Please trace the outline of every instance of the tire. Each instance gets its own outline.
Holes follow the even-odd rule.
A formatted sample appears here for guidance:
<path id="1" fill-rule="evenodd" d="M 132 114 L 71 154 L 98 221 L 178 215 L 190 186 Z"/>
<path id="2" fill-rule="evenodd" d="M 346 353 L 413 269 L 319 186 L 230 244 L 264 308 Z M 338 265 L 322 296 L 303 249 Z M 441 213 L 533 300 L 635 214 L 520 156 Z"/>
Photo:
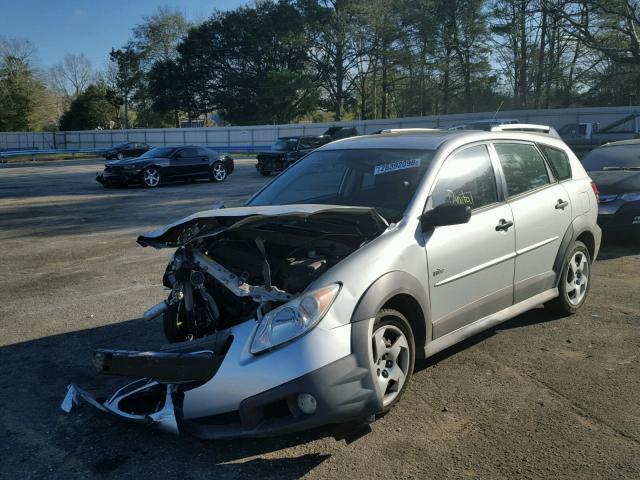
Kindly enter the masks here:
<path id="1" fill-rule="evenodd" d="M 591 258 L 588 250 L 585 244 L 577 240 L 565 258 L 558 286 L 559 296 L 555 299 L 544 305 L 551 310 L 562 315 L 573 315 L 583 305 L 586 300 L 591 283 Z"/>
<path id="2" fill-rule="evenodd" d="M 216 162 L 211 166 L 210 177 L 211 181 L 216 182 L 222 182 L 226 179 L 227 175 L 227 171 L 226 167 L 223 162 Z"/>
<path id="3" fill-rule="evenodd" d="M 155 167 L 147 167 L 142 173 L 142 177 L 143 185 L 148 188 L 155 188 L 159 186 L 161 182 L 162 178 L 159 170 Z"/>
<path id="4" fill-rule="evenodd" d="M 405 316 L 396 310 L 388 309 L 382 309 L 376 316 L 372 331 L 372 358 L 370 358 L 370 365 L 374 378 L 378 380 L 382 396 L 382 410 L 378 413 L 385 414 L 399 401 L 409 382 L 414 369 L 415 357 L 415 345 L 412 330 Z"/>
<path id="5" fill-rule="evenodd" d="M 116 157 L 118 160 L 122 160 L 124 157 L 123 153 L 119 152 L 120 153 L 117 153 Z"/>

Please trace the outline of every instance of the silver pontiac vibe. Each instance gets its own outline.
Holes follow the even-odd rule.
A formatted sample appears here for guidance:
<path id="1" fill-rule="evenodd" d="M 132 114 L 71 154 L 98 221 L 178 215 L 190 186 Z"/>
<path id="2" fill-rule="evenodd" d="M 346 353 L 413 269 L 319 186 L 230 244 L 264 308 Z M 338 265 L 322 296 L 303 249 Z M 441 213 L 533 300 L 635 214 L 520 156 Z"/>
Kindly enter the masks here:
<path id="1" fill-rule="evenodd" d="M 415 359 L 426 357 L 541 304 L 570 315 L 585 303 L 590 286 L 591 266 L 598 253 L 601 233 L 596 223 L 598 208 L 597 191 L 575 155 L 550 128 L 533 125 L 502 125 L 487 131 L 396 130 L 332 142 L 314 151 L 268 183 L 242 207 L 203 211 L 137 238 L 142 246 L 176 249 L 163 278 L 169 298 L 147 312 L 148 319 L 161 318 L 167 343 L 154 351 L 98 349 L 93 356 L 98 373 L 139 378 L 103 402 L 71 383 L 62 406 L 68 412 L 82 400 L 101 410 L 172 432 L 189 432 L 204 439 L 274 435 L 323 425 L 367 422 L 393 407 L 400 399 L 412 375 Z"/>

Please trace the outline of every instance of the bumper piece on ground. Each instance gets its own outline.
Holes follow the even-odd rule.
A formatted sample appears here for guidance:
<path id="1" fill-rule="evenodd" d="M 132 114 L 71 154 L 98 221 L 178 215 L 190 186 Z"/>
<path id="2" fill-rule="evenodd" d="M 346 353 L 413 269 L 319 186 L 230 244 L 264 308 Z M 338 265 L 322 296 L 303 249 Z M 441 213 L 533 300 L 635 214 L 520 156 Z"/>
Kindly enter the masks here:
<path id="1" fill-rule="evenodd" d="M 137 423 L 152 426 L 166 432 L 178 434 L 179 430 L 174 407 L 174 397 L 177 388 L 173 385 L 164 385 L 150 379 L 141 379 L 128 384 L 117 391 L 107 400 L 101 401 L 82 389 L 73 384 L 68 385 L 65 397 L 61 405 L 61 409 L 68 413 L 82 401 L 87 403 L 100 410 Z"/>

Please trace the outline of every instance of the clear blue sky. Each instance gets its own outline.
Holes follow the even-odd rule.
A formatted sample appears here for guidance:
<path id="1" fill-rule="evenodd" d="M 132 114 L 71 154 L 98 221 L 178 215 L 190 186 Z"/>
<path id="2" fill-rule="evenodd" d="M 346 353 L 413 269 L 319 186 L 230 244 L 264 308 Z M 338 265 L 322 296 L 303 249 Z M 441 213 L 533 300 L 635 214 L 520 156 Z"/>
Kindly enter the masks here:
<path id="1" fill-rule="evenodd" d="M 224 10 L 231 9 L 243 4 L 252 3 L 244 0 L 67 0 L 0 0 L 0 36 L 29 39 L 35 45 L 37 52 L 36 62 L 45 68 L 56 63 L 67 53 L 84 53 L 90 58 L 95 69 L 102 69 L 108 60 L 108 54 L 112 47 L 119 48 L 130 38 L 132 27 L 141 21 L 143 16 L 152 14 L 160 5 L 180 9 L 190 21 L 201 21 L 209 17 L 215 9 Z"/>

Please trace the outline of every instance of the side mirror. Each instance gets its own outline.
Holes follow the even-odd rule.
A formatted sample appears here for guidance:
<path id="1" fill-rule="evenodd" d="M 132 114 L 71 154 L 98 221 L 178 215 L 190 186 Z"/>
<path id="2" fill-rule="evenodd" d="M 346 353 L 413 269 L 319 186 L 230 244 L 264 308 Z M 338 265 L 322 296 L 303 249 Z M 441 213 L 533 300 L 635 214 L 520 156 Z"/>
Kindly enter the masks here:
<path id="1" fill-rule="evenodd" d="M 440 226 L 454 225 L 468 223 L 471 216 L 471 209 L 468 205 L 452 204 L 441 204 L 433 209 L 422 214 L 421 218 L 420 218 L 423 229 Z"/>

